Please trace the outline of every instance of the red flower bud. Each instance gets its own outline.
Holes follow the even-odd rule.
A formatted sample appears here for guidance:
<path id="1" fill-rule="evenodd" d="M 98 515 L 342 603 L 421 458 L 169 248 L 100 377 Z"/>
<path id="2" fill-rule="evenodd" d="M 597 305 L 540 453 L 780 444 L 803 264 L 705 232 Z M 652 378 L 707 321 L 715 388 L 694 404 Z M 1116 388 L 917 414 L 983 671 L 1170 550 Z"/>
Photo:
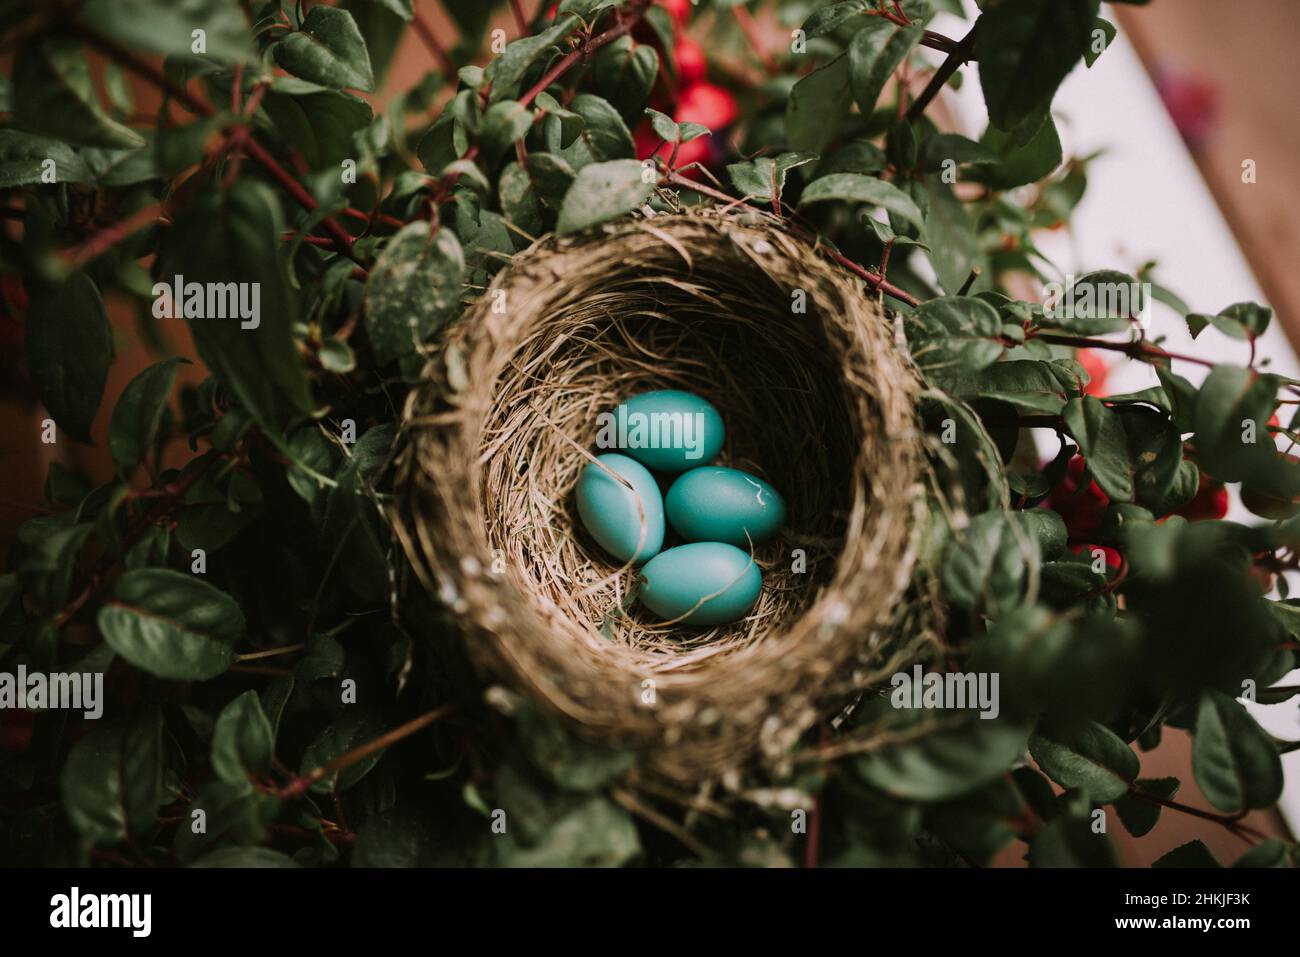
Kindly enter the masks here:
<path id="1" fill-rule="evenodd" d="M 1087 538 L 1097 528 L 1102 514 L 1109 504 L 1109 498 L 1100 488 L 1095 481 L 1089 480 L 1084 485 L 1086 464 L 1083 456 L 1076 456 L 1068 463 L 1066 476 L 1049 492 L 1046 505 L 1061 515 L 1071 539 Z"/>
<path id="2" fill-rule="evenodd" d="M 1228 513 L 1229 501 L 1227 490 L 1224 486 L 1204 473 L 1200 473 L 1198 491 L 1192 499 L 1172 513 L 1182 516 L 1190 521 L 1222 519 Z"/>
<path id="3" fill-rule="evenodd" d="M 1084 388 L 1084 394 L 1099 397 L 1106 396 L 1106 381 L 1110 366 L 1101 357 L 1096 350 L 1088 349 L 1078 349 L 1075 358 L 1088 374 L 1090 378 L 1089 382 Z"/>
<path id="4" fill-rule="evenodd" d="M 675 118 L 678 123 L 689 122 L 698 123 L 707 127 L 716 134 L 736 120 L 738 113 L 738 107 L 735 98 L 728 90 L 710 83 L 697 83 L 683 90 L 679 100 Z"/>
<path id="5" fill-rule="evenodd" d="M 679 82 L 684 89 L 688 89 L 704 81 L 707 71 L 707 60 L 703 50 L 696 42 L 684 36 L 676 43 L 674 52 Z"/>

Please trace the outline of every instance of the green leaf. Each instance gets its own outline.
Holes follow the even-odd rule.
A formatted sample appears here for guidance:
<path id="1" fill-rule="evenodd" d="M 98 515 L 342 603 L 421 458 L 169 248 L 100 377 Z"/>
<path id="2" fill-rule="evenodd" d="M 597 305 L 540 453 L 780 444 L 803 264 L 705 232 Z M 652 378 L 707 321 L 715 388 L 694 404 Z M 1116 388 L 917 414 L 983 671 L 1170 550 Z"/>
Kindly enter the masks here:
<path id="1" fill-rule="evenodd" d="M 64 518 L 39 516 L 24 523 L 18 530 L 17 539 L 22 548 L 17 570 L 25 592 L 46 609 L 55 610 L 66 600 L 81 549 L 94 526 L 91 522 L 68 524 Z"/>
<path id="2" fill-rule="evenodd" d="M 1221 864 L 1203 841 L 1197 839 L 1181 845 L 1152 862 L 1152 868 L 1195 869 L 1220 868 Z"/>
<path id="3" fill-rule="evenodd" d="M 567 148 L 582 132 L 585 127 L 585 121 L 581 115 L 566 108 L 548 93 L 543 92 L 538 95 L 534 101 L 537 108 L 554 117 L 558 123 L 560 133 L 559 142 L 560 148 Z"/>
<path id="4" fill-rule="evenodd" d="M 816 153 L 781 153 L 776 158 L 760 157 L 751 162 L 728 164 L 727 172 L 737 191 L 753 200 L 761 202 L 771 202 L 774 198 L 779 199 L 783 193 L 789 171 L 816 161 Z"/>
<path id="5" fill-rule="evenodd" d="M 228 63 L 250 63 L 256 59 L 246 20 L 237 0 L 88 0 L 81 12 L 81 22 L 98 34 L 115 40 L 125 46 L 167 56 L 189 57 L 196 53 L 193 31 L 203 30 L 203 55 Z"/>
<path id="6" fill-rule="evenodd" d="M 1131 502 L 1135 496 L 1134 477 L 1129 456 L 1128 440 L 1121 417 L 1094 396 L 1085 396 L 1067 402 L 1063 414 L 1064 426 L 1079 445 L 1081 453 L 1087 461 L 1088 472 L 1110 498 Z"/>
<path id="7" fill-rule="evenodd" d="M 1094 21 L 1088 45 L 1083 54 L 1086 65 L 1089 69 L 1113 41 L 1117 33 L 1115 26 L 1107 20 L 1098 16 Z"/>
<path id="8" fill-rule="evenodd" d="M 1115 808 L 1126 830 L 1134 837 L 1143 837 L 1152 830 L 1159 819 L 1161 811 L 1161 805 L 1152 801 L 1146 801 L 1132 794 L 1126 794 L 1114 802 Z M 1140 778 L 1135 781 L 1136 790 L 1163 800 L 1172 800 L 1180 786 L 1180 781 L 1174 777 L 1149 779 Z"/>
<path id="9" fill-rule="evenodd" d="M 206 366 L 224 383 L 263 427 L 277 432 L 289 418 L 312 411 L 313 401 L 292 332 L 298 305 L 280 260 L 281 231 L 278 199 L 268 185 L 242 178 L 227 189 L 200 193 L 179 211 L 160 255 L 158 293 L 181 275 L 187 287 L 192 283 L 227 290 L 233 281 L 258 294 L 258 326 L 246 329 L 241 318 L 192 317 L 188 319 L 195 345 Z"/>
<path id="10" fill-rule="evenodd" d="M 1123 796 L 1139 773 L 1139 758 L 1125 742 L 1103 725 L 1095 722 L 1056 725 L 1050 722 L 1042 722 L 1028 741 L 1030 752 L 1040 769 L 1065 789 L 1075 788 L 1085 791 L 1093 801 L 1109 803 Z"/>
<path id="11" fill-rule="evenodd" d="M 93 147 L 86 147 L 81 150 L 80 157 L 84 162 L 94 183 L 101 188 L 119 188 L 146 183 L 163 178 L 156 165 L 156 150 L 150 141 L 144 147 L 112 150 Z M 152 140 L 153 134 L 151 130 L 146 135 L 146 140 Z"/>
<path id="12" fill-rule="evenodd" d="M 1252 467 L 1262 453 L 1275 459 L 1266 424 L 1272 413 L 1278 386 L 1277 377 L 1239 366 L 1217 365 L 1210 371 L 1196 396 L 1192 419 L 1198 458 L 1205 469 L 1224 481 L 1239 481 L 1251 476 Z M 1248 442 L 1251 422 L 1256 441 Z"/>
<path id="13" fill-rule="evenodd" d="M 491 102 L 519 97 L 525 77 L 534 65 L 546 59 L 556 51 L 559 41 L 573 31 L 578 24 L 578 18 L 573 16 L 562 16 L 550 27 L 536 34 L 524 37 L 511 42 L 485 69 L 485 79 L 492 83 L 490 98 Z"/>
<path id="14" fill-rule="evenodd" d="M 305 775 L 384 734 L 389 728 L 376 713 L 355 707 L 349 707 L 327 726 L 305 749 L 300 766 L 300 773 Z M 383 757 L 384 751 L 379 750 L 312 784 L 313 792 L 346 791 L 364 778 Z"/>
<path id="15" fill-rule="evenodd" d="M 1240 703 L 1220 692 L 1209 692 L 1202 697 L 1197 713 L 1193 737 L 1192 765 L 1198 787 L 1213 806 L 1225 813 L 1237 813 L 1253 808 L 1266 808 L 1276 803 L 1284 783 L 1280 757 L 1271 739 Z"/>
<path id="16" fill-rule="evenodd" d="M 215 723 L 212 742 L 212 767 L 218 778 L 236 784 L 268 774 L 273 759 L 274 737 L 272 729 L 256 691 L 250 690 L 238 696 L 223 708 Z"/>
<path id="17" fill-rule="evenodd" d="M 518 140 L 525 136 L 532 126 L 533 115 L 516 100 L 507 100 L 495 103 L 489 108 L 484 116 L 480 133 L 484 155 L 484 161 L 489 168 L 494 167 L 499 158 Z"/>
<path id="18" fill-rule="evenodd" d="M 987 512 L 975 516 L 967 527 L 954 533 L 943 558 L 940 574 L 945 595 L 954 605 L 996 618 L 1011 611 L 1022 601 L 1026 574 L 1041 561 L 1036 531 L 1017 515 L 998 512 Z"/>
<path id="19" fill-rule="evenodd" d="M 336 173 L 342 160 L 355 158 L 357 153 L 355 138 L 358 133 L 367 128 L 374 118 L 370 105 L 355 95 L 293 77 L 276 77 L 272 82 L 262 107 L 282 141 L 293 142 L 312 171 L 330 168 Z"/>
<path id="20" fill-rule="evenodd" d="M 518 868 L 561 867 L 615 867 L 625 864 L 641 852 L 641 847 L 636 828 L 627 812 L 605 797 L 592 795 L 557 817 L 540 840 L 531 844 L 521 843 L 513 830 L 490 842 L 496 866 Z M 508 816 L 517 812 L 508 802 L 503 802 Z"/>
<path id="21" fill-rule="evenodd" d="M 854 18 L 864 16 L 866 12 L 866 5 L 860 0 L 845 0 L 845 2 L 835 2 L 814 11 L 803 24 L 801 28 L 809 39 L 831 34 L 840 27 Z"/>
<path id="22" fill-rule="evenodd" d="M 599 50 L 594 58 L 592 72 L 595 89 L 617 109 L 625 122 L 632 122 L 641 115 L 659 72 L 659 57 L 653 46 L 634 42 L 632 36 L 624 36 Z"/>
<path id="23" fill-rule="evenodd" d="M 87 59 L 81 45 L 68 37 L 53 36 L 23 44 L 16 55 L 13 68 L 15 120 L 17 125 L 30 132 L 50 136 L 78 145 L 112 148 L 133 148 L 143 146 L 145 141 L 141 135 L 108 116 L 99 102 Z"/>
<path id="24" fill-rule="evenodd" d="M 786 138 L 792 150 L 820 153 L 837 138 L 842 123 L 848 115 L 851 104 L 849 59 L 847 55 L 842 55 L 807 75 L 795 83 L 787 104 L 785 118 Z"/>
<path id="25" fill-rule="evenodd" d="M 926 138 L 920 152 L 920 167 L 927 172 L 940 172 L 944 167 L 945 161 L 949 161 L 957 166 L 994 164 L 999 160 L 998 155 L 987 145 L 957 134 L 941 133 Z"/>
<path id="26" fill-rule="evenodd" d="M 26 324 L 26 363 L 43 404 L 62 430 L 74 438 L 87 443 L 91 441 L 91 427 L 102 397 L 113 350 L 112 337 L 104 305 L 96 285 L 87 275 L 78 273 L 55 288 L 37 287 L 32 289 Z"/>
<path id="27" fill-rule="evenodd" d="M 265 840 L 269 827 L 279 808 L 280 802 L 274 794 L 256 790 L 246 781 L 235 784 L 215 779 L 204 785 L 182 817 L 182 823 L 176 830 L 173 849 L 177 859 L 184 863 L 192 861 L 213 845 L 226 840 L 244 845 L 255 844 Z M 195 811 L 203 811 L 206 830 L 194 831 Z"/>
<path id="28" fill-rule="evenodd" d="M 573 791 L 596 791 L 625 774 L 636 762 L 636 752 L 629 748 L 621 748 L 582 740 L 558 722 L 540 715 L 530 715 L 521 720 L 520 740 L 530 762 L 552 782 L 562 788 Z"/>
<path id="29" fill-rule="evenodd" d="M 1088 273 L 1078 279 L 1068 292 L 1053 299 L 1050 310 L 1045 307 L 1040 326 L 1063 329 L 1077 335 L 1089 336 L 1128 329 L 1133 319 L 1139 317 L 1147 307 L 1142 287 L 1132 276 L 1117 271 L 1101 270 Z"/>
<path id="30" fill-rule="evenodd" d="M 302 866 L 284 853 L 270 848 L 269 847 L 227 847 L 208 853 L 188 866 L 196 868 L 298 868 Z"/>
<path id="31" fill-rule="evenodd" d="M 544 136 L 549 154 L 554 154 L 556 162 L 562 162 L 575 171 L 591 163 L 636 157 L 636 148 L 632 136 L 617 110 L 603 98 L 590 94 L 579 94 L 570 104 L 570 110 L 582 119 L 581 131 L 574 139 L 572 133 L 573 121 L 557 114 L 548 115 L 544 123 Z M 532 156 L 537 154 L 530 154 L 529 170 L 533 170 Z"/>
<path id="32" fill-rule="evenodd" d="M 1082 814 L 1087 808 L 1070 808 L 1074 813 L 1058 812 L 1034 833 L 1026 858 L 1032 868 L 1099 868 L 1116 866 L 1115 850 L 1107 835 L 1093 831 L 1091 818 Z M 1071 804 L 1070 796 L 1063 796 L 1057 803 Z"/>
<path id="33" fill-rule="evenodd" d="M 244 619 L 241 609 L 229 595 L 188 575 L 167 569 L 153 568 L 127 571 L 115 582 L 114 600 L 101 607 L 97 622 L 107 644 L 126 661 L 156 676 L 179 681 L 205 681 L 225 672 L 232 662 L 233 646 L 244 634 Z"/>
<path id="34" fill-rule="evenodd" d="M 964 399 L 991 398 L 1010 403 L 1026 413 L 1059 414 L 1067 401 L 1079 394 L 1078 381 L 1070 370 L 1059 364 L 1038 360 L 1010 360 L 995 363 L 974 373 L 959 376 L 945 375 L 943 381 L 945 390 Z"/>
<path id="35" fill-rule="evenodd" d="M 1289 866 L 1287 845 L 1279 839 L 1270 837 L 1262 841 L 1244 853 L 1232 864 L 1232 868 L 1281 868 Z"/>
<path id="36" fill-rule="evenodd" d="M 645 203 L 653 193 L 656 181 L 654 176 L 649 176 L 641 161 L 629 159 L 590 164 L 579 170 L 563 201 L 556 229 L 561 235 L 573 232 L 615 219 Z"/>
<path id="37" fill-rule="evenodd" d="M 109 449 L 120 474 L 128 474 L 141 463 L 151 447 L 170 396 L 179 364 L 188 361 L 180 358 L 170 358 L 147 368 L 128 383 L 112 413 L 109 429 Z"/>
<path id="38" fill-rule="evenodd" d="M 917 24 L 901 26 L 883 18 L 870 18 L 855 34 L 848 48 L 850 84 L 853 96 L 864 116 L 870 116 L 885 86 L 895 71 L 923 36 L 924 30 Z"/>
<path id="39" fill-rule="evenodd" d="M 274 49 L 277 62 L 288 72 L 303 79 L 330 87 L 347 87 L 369 91 L 373 89 L 374 77 L 365 41 L 352 15 L 344 10 L 327 6 L 315 6 L 305 17 L 300 30 L 290 33 L 277 43 Z"/>
<path id="40" fill-rule="evenodd" d="M 450 319 L 459 305 L 461 286 L 465 271 L 464 253 L 453 231 L 444 227 L 433 232 L 429 222 L 419 221 L 405 226 L 389 241 L 370 272 L 365 291 L 365 323 L 378 363 L 382 365 L 414 352 Z"/>
<path id="41" fill-rule="evenodd" d="M 1186 322 L 1194 339 L 1208 325 L 1212 325 L 1217 329 L 1232 338 L 1240 340 L 1252 340 L 1265 331 L 1273 315 L 1272 309 L 1252 302 L 1242 302 L 1227 307 L 1214 316 L 1194 313 L 1186 315 Z"/>
<path id="42" fill-rule="evenodd" d="M 882 208 L 920 229 L 924 227 L 924 216 L 912 198 L 894 185 L 874 177 L 850 173 L 837 173 L 814 180 L 804 191 L 798 204 L 802 207 L 816 202 L 837 201 L 866 203 Z"/>
<path id="43" fill-rule="evenodd" d="M 157 810 L 162 801 L 163 741 L 161 716 L 155 708 L 145 708 L 129 718 L 118 720 L 93 731 L 73 745 L 61 773 L 61 791 L 64 810 L 83 840 L 92 845 L 109 845 L 119 843 L 132 835 L 146 835 L 155 825 Z"/>
<path id="44" fill-rule="evenodd" d="M 0 130 L 0 189 L 4 189 L 41 183 L 47 178 L 51 182 L 85 182 L 91 179 L 90 170 L 75 150 L 59 140 L 6 128 Z M 53 161 L 51 166 L 45 167 L 46 160 Z"/>
<path id="45" fill-rule="evenodd" d="M 1099 5 L 1098 0 L 1002 0 L 989 4 L 979 19 L 975 47 L 981 84 L 991 121 L 1002 130 L 1011 130 L 1027 117 L 1048 107 L 1060 84 L 1088 48 Z"/>
<path id="46" fill-rule="evenodd" d="M 923 370 L 951 375 L 967 374 L 979 371 L 997 361 L 1005 349 L 1001 341 L 1002 323 L 995 309 L 982 300 L 971 297 L 949 296 L 924 302 L 906 317 L 905 330 L 913 357 Z"/>
<path id="47" fill-rule="evenodd" d="M 1027 730 L 1001 717 L 994 719 L 968 718 L 956 727 L 947 726 L 944 721 L 937 721 L 935 730 L 917 739 L 895 744 L 854 759 L 854 768 L 863 780 L 890 795 L 906 801 L 944 801 L 969 793 L 1001 775 L 1025 753 Z"/>
<path id="48" fill-rule="evenodd" d="M 995 163 L 982 166 L 971 173 L 970 178 L 998 190 L 1007 190 L 1043 179 L 1051 173 L 1061 164 L 1063 156 L 1060 140 L 1054 121 L 1048 116 L 1027 141 L 1019 142 L 1014 135 L 990 125 L 980 140 L 981 145 L 996 155 Z"/>

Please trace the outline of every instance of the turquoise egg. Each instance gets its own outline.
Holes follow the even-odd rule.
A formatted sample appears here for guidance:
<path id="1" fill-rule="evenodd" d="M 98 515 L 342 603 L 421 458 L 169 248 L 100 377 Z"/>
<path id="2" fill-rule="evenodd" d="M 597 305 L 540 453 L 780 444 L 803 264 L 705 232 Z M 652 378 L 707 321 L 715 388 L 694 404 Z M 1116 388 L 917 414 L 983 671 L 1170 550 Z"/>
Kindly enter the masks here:
<path id="1" fill-rule="evenodd" d="M 667 492 L 665 506 L 668 522 L 682 537 L 690 541 L 727 543 L 747 550 L 751 541 L 756 544 L 769 538 L 779 530 L 787 515 L 783 499 L 769 483 L 746 472 L 726 467 L 708 466 L 687 471 L 675 480 Z"/>
<path id="2" fill-rule="evenodd" d="M 577 485 L 576 496 L 579 515 L 585 528 L 602 547 L 621 562 L 643 562 L 657 554 L 662 546 L 665 530 L 663 500 L 655 479 L 643 465 L 627 456 L 613 453 L 598 456 L 597 461 L 630 483 L 635 491 L 626 487 L 595 463 L 590 463 L 584 468 Z"/>
<path id="3" fill-rule="evenodd" d="M 761 573 L 749 554 L 732 545 L 715 542 L 698 542 L 670 548 L 651 559 L 641 570 L 640 600 L 650 610 L 666 620 L 680 620 L 685 624 L 700 626 L 718 625 L 740 620 L 755 606 L 761 590 Z"/>
<path id="4" fill-rule="evenodd" d="M 691 393 L 677 390 L 658 390 L 638 394 L 621 403 L 611 412 L 598 415 L 596 446 L 602 450 L 619 450 L 652 469 L 673 473 L 710 463 L 723 447 L 725 431 L 721 416 L 711 403 Z"/>

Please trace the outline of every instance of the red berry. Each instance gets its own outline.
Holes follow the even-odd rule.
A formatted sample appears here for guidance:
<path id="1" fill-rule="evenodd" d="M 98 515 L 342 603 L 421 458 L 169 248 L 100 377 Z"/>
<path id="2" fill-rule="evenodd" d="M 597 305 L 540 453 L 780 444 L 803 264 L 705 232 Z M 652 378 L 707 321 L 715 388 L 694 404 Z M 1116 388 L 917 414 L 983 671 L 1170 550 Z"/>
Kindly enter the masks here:
<path id="1" fill-rule="evenodd" d="M 678 27 L 684 25 L 690 17 L 692 6 L 691 0 L 660 0 L 660 4 L 668 13 Z"/>
<path id="2" fill-rule="evenodd" d="M 676 43 L 674 51 L 679 83 L 684 88 L 690 88 L 704 81 L 707 71 L 707 60 L 703 50 L 694 40 L 684 37 Z"/>
<path id="3" fill-rule="evenodd" d="M 1118 570 L 1124 563 L 1120 552 L 1111 547 L 1089 543 L 1080 543 L 1069 547 L 1072 553 L 1085 555 L 1090 561 L 1094 558 L 1093 549 L 1099 549 L 1104 553 L 1106 567 L 1112 570 Z"/>
<path id="4" fill-rule="evenodd" d="M 715 133 L 730 125 L 738 117 L 738 108 L 735 98 L 728 90 L 713 84 L 704 82 L 695 84 L 682 91 L 674 118 L 680 123 L 693 122 L 705 126 Z"/>
<path id="5" fill-rule="evenodd" d="M 1047 505 L 1061 516 L 1071 539 L 1086 539 L 1097 527 L 1102 514 L 1109 504 L 1109 498 L 1094 481 L 1088 480 L 1084 485 L 1086 464 L 1083 456 L 1076 456 L 1068 463 L 1066 476 L 1049 493 Z"/>
<path id="6" fill-rule="evenodd" d="M 1271 496 L 1244 486 L 1241 490 L 1242 504 L 1256 515 L 1275 520 L 1287 519 L 1295 515 L 1300 505 L 1300 496 L 1289 501 Z M 1293 465 L 1300 461 L 1300 457 L 1291 453 L 1287 453 L 1282 456 Z"/>
<path id="7" fill-rule="evenodd" d="M 1110 367 L 1094 349 L 1078 349 L 1075 358 L 1089 375 L 1090 381 L 1083 389 L 1084 394 L 1100 397 L 1105 396 L 1106 380 Z"/>
<path id="8" fill-rule="evenodd" d="M 1197 493 L 1191 500 L 1173 512 L 1191 521 L 1221 519 L 1228 513 L 1229 501 L 1227 490 L 1223 485 L 1202 472 L 1200 475 Z"/>

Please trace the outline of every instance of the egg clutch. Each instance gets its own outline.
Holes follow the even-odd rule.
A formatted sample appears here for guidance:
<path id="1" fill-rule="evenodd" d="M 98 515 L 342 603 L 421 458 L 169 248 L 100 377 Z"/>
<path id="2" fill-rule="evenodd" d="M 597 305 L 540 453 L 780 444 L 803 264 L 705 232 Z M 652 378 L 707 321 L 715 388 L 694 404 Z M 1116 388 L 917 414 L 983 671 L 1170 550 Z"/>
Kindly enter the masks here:
<path id="1" fill-rule="evenodd" d="M 597 448 L 620 450 L 601 453 L 585 466 L 576 487 L 577 511 L 584 527 L 604 550 L 620 562 L 641 565 L 639 599 L 644 606 L 663 619 L 695 626 L 712 626 L 739 621 L 755 606 L 761 591 L 762 575 L 751 555 L 751 547 L 773 537 L 785 521 L 786 507 L 780 495 L 768 482 L 741 470 L 708 464 L 721 452 L 726 430 L 717 408 L 697 395 L 680 390 L 658 390 L 638 394 L 598 418 Z M 669 528 L 687 543 L 662 549 Z M 665 496 L 652 470 L 673 478 Z"/>

